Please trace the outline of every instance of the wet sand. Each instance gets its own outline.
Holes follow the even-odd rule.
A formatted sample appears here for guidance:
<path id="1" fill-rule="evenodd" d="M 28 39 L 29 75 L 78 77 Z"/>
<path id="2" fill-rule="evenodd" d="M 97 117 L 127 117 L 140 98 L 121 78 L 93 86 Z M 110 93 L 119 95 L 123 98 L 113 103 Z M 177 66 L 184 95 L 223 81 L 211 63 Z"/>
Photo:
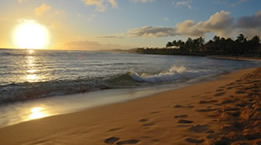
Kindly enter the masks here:
<path id="1" fill-rule="evenodd" d="M 230 144 L 234 145 L 245 144 L 261 144 L 261 79 L 261 68 L 254 68 L 234 72 L 220 77 L 216 80 L 193 85 L 176 90 L 164 92 L 147 97 L 121 103 L 99 107 L 75 113 L 56 116 L 41 119 L 22 123 L 16 125 L 5 127 L 0 129 L 0 144 L 3 145 L 101 145 L 126 145 L 130 144 L 145 145 L 169 145 L 206 144 L 213 145 L 211 144 L 221 145 Z"/>

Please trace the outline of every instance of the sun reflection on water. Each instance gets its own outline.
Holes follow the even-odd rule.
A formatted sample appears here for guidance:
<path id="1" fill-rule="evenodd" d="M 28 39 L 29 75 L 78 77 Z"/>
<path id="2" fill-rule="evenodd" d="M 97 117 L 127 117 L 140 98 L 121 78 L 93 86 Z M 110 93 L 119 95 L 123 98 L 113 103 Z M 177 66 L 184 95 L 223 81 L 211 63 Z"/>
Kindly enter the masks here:
<path id="1" fill-rule="evenodd" d="M 31 109 L 31 113 L 29 117 L 29 119 L 39 119 L 50 115 L 48 114 L 50 113 L 46 112 L 46 110 L 42 107 L 35 107 Z"/>
<path id="2" fill-rule="evenodd" d="M 28 54 L 33 54 L 34 52 L 34 50 L 30 49 L 29 51 L 28 49 Z"/>
<path id="3" fill-rule="evenodd" d="M 39 75 L 36 74 L 37 70 L 35 68 L 35 64 L 36 66 L 35 61 L 35 56 L 27 56 L 26 63 L 27 71 L 26 69 L 27 74 L 25 76 L 25 80 L 28 82 L 36 82 L 40 80 L 41 79 Z M 32 50 L 31 52 L 30 50 L 27 52 L 31 54 L 35 52 Z"/>

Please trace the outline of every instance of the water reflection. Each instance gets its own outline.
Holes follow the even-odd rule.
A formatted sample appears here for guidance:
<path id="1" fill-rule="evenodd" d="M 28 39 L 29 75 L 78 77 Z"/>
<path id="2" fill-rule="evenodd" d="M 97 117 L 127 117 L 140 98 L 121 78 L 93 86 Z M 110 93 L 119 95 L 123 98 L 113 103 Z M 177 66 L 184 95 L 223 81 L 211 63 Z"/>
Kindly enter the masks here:
<path id="1" fill-rule="evenodd" d="M 27 71 L 26 69 L 27 75 L 26 73 L 25 80 L 28 82 L 36 82 L 40 80 L 41 79 L 39 75 L 36 74 L 37 70 L 35 66 L 36 65 L 35 62 L 35 56 L 27 56 L 26 59 L 26 63 Z M 34 53 L 34 51 L 30 52 L 29 50 L 28 53 Z"/>
<path id="2" fill-rule="evenodd" d="M 35 51 L 31 49 L 31 50 L 26 51 L 29 53 L 27 54 L 33 54 L 34 52 Z"/>
<path id="3" fill-rule="evenodd" d="M 50 115 L 49 114 L 45 109 L 46 108 L 40 107 L 35 107 L 31 109 L 31 113 L 29 117 L 29 119 L 37 119 L 42 118 Z"/>

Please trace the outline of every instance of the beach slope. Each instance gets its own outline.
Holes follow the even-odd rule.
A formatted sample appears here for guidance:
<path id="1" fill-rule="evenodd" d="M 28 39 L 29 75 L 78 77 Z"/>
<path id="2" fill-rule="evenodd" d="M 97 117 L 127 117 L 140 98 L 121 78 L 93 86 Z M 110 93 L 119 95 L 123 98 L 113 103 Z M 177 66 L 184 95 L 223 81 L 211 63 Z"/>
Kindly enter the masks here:
<path id="1" fill-rule="evenodd" d="M 261 68 L 253 68 L 235 72 L 221 76 L 217 80 L 196 84 L 183 88 L 177 90 L 169 91 L 138 99 L 126 102 L 99 107 L 75 113 L 56 116 L 46 118 L 22 123 L 16 125 L 5 127 L 0 129 L 0 144 L 4 145 L 100 145 L 105 144 L 126 145 L 130 144 L 145 145 L 163 145 L 210 144 L 261 144 L 261 107 L 260 103 L 261 95 Z"/>

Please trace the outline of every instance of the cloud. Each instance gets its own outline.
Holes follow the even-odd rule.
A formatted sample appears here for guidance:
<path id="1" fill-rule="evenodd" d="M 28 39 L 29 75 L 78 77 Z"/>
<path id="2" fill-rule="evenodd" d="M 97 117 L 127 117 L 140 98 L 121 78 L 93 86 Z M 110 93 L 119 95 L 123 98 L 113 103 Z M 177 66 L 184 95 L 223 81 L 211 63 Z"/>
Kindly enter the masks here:
<path id="1" fill-rule="evenodd" d="M 236 29 L 237 33 L 243 33 L 248 36 L 261 35 L 261 10 L 259 11 L 254 15 L 252 16 L 245 16 L 238 19 L 236 25 Z"/>
<path id="2" fill-rule="evenodd" d="M 89 6 L 89 5 L 93 5 L 96 6 L 96 10 L 101 12 L 105 11 L 105 9 L 109 6 L 107 5 L 111 5 L 113 8 L 117 8 L 117 4 L 116 0 L 82 0 L 85 4 Z"/>
<path id="3" fill-rule="evenodd" d="M 143 37 L 166 37 L 171 36 L 182 35 L 194 37 L 203 36 L 205 33 L 214 32 L 221 36 L 225 36 L 229 30 L 233 25 L 233 19 L 229 12 L 221 11 L 222 12 L 218 12 L 211 16 L 208 20 L 201 22 L 196 23 L 192 20 L 186 20 L 182 22 L 177 24 L 176 27 L 160 27 L 146 26 L 141 28 L 137 28 L 129 30 L 128 33 L 129 35 Z"/>
<path id="4" fill-rule="evenodd" d="M 215 32 L 217 35 L 225 37 L 229 35 L 232 28 L 233 28 L 234 24 L 234 19 L 229 12 L 224 11 L 220 11 L 211 16 L 208 20 L 203 22 L 199 22 L 195 27 L 198 29 L 199 29 L 205 33 L 211 32 Z"/>
<path id="5" fill-rule="evenodd" d="M 180 23 L 176 24 L 176 26 L 174 27 L 161 27 L 147 26 L 139 28 L 130 29 L 127 34 L 128 35 L 138 37 L 165 37 L 181 35 L 182 36 L 196 37 L 203 36 L 208 33 L 214 33 L 219 36 L 226 37 L 230 37 L 235 34 L 243 33 L 248 36 L 259 35 L 261 34 L 261 11 L 258 11 L 255 15 L 251 16 L 245 16 L 240 18 L 236 20 L 232 17 L 230 13 L 225 11 L 219 11 L 221 12 L 217 12 L 211 16 L 205 21 L 195 22 L 192 20 L 186 20 Z"/>
<path id="6" fill-rule="evenodd" d="M 180 23 L 179 22 L 176 26 L 176 33 L 179 35 L 184 35 L 194 37 L 200 36 L 204 35 L 205 32 L 202 30 L 201 29 L 199 25 L 201 25 L 200 23 L 196 24 L 195 23 L 193 20 L 185 20 L 184 22 Z"/>
<path id="7" fill-rule="evenodd" d="M 80 40 L 78 41 L 73 41 L 66 44 L 66 46 L 68 49 L 75 50 L 104 50 L 119 49 L 123 49 L 127 48 L 127 47 L 119 45 L 113 44 L 102 44 L 98 42 L 94 41 L 84 40 Z"/>
<path id="8" fill-rule="evenodd" d="M 181 6 L 188 7 L 190 10 L 192 7 L 192 1 L 178 1 L 173 3 L 177 6 Z"/>
<path id="9" fill-rule="evenodd" d="M 41 16 L 45 13 L 52 9 L 52 7 L 44 3 L 42 4 L 38 7 L 34 9 L 35 15 L 40 16 Z"/>
<path id="10" fill-rule="evenodd" d="M 176 34 L 176 30 L 175 28 L 161 27 L 145 26 L 146 27 L 132 29 L 128 31 L 128 34 L 132 36 L 145 37 L 161 37 L 174 36 L 178 34 Z"/>
<path id="11" fill-rule="evenodd" d="M 252 16 L 245 16 L 238 19 L 237 24 L 239 28 L 254 28 L 261 27 L 261 10 L 259 11 L 254 15 Z"/>

